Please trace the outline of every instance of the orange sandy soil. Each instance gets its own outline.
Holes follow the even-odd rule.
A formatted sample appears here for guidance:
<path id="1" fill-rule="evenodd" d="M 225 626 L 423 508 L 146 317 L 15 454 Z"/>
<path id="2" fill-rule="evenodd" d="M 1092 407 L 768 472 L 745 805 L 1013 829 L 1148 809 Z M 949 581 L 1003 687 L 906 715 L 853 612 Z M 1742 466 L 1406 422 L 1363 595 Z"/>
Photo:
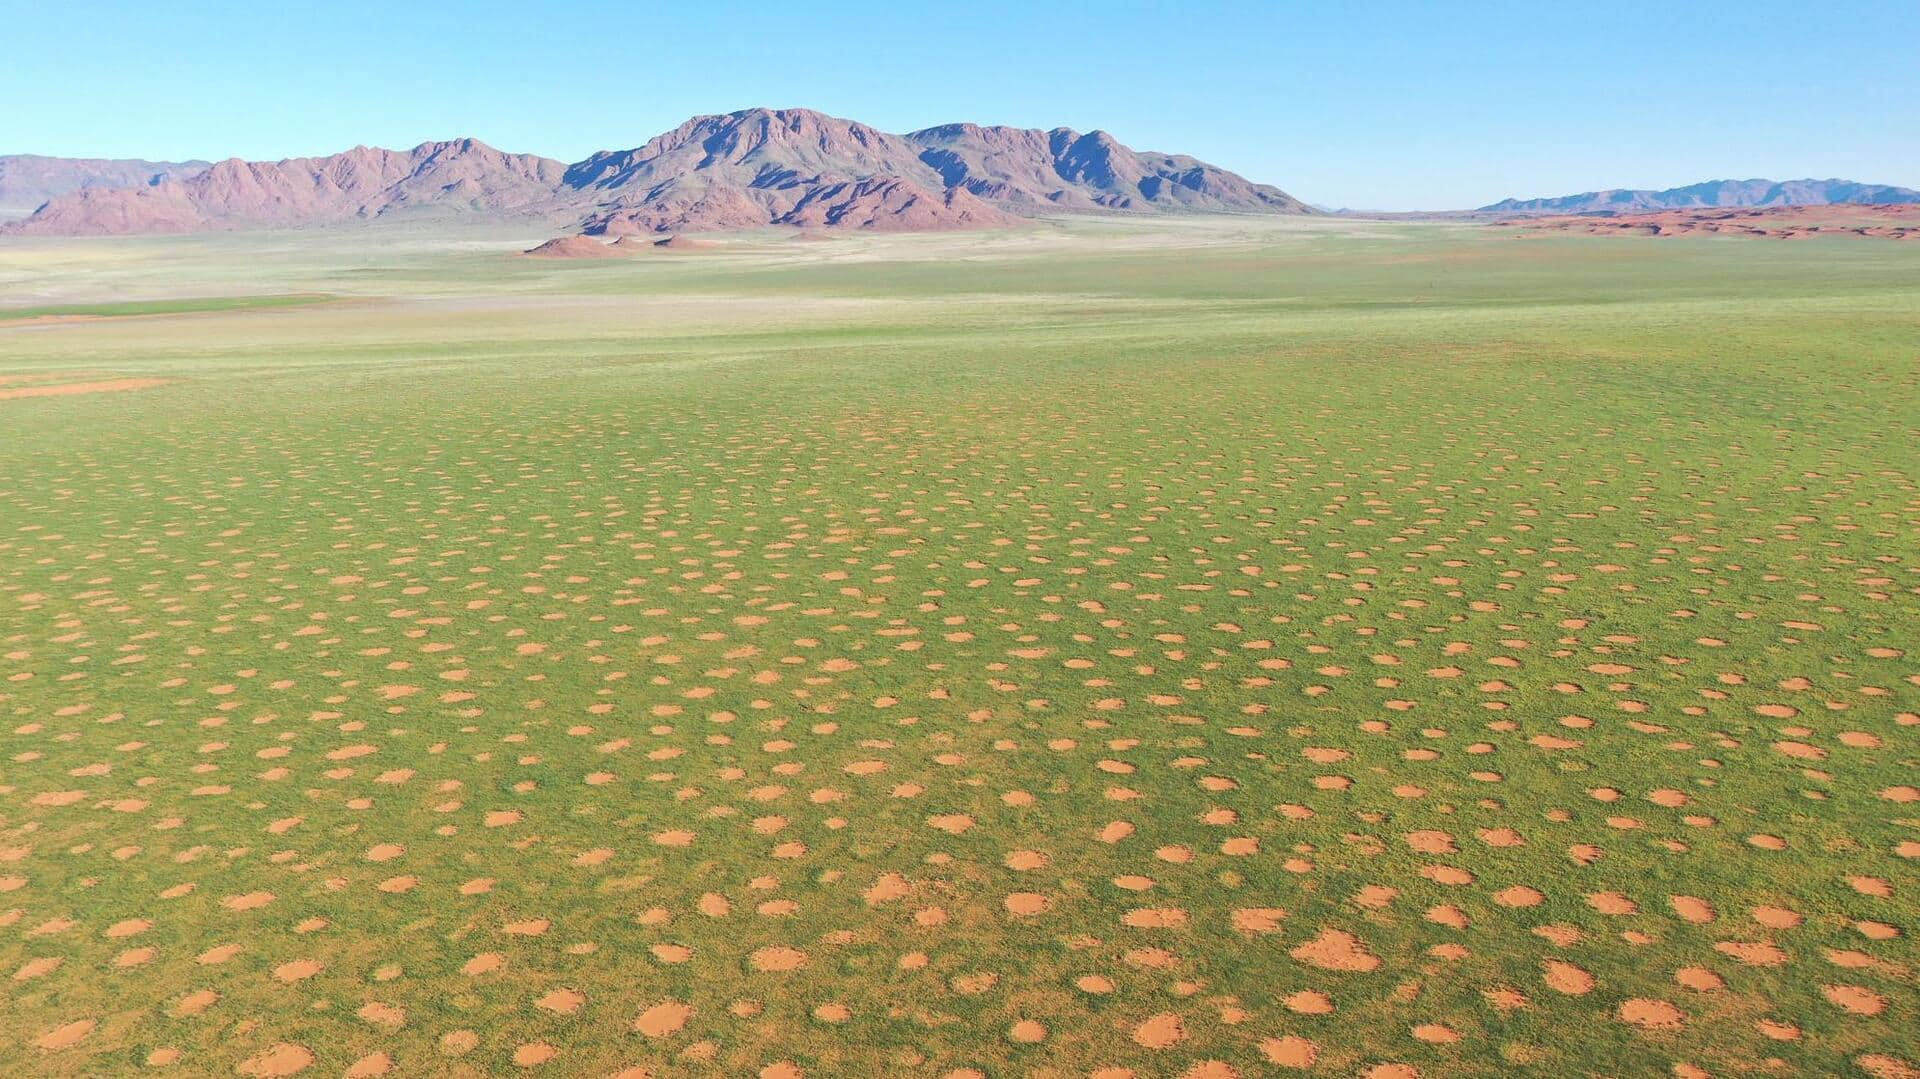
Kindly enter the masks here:
<path id="1" fill-rule="evenodd" d="M 6 385 L 13 378 L 26 378 L 31 376 L 0 376 L 0 400 L 142 390 L 167 384 L 171 380 L 160 378 L 124 378 L 45 385 Z"/>

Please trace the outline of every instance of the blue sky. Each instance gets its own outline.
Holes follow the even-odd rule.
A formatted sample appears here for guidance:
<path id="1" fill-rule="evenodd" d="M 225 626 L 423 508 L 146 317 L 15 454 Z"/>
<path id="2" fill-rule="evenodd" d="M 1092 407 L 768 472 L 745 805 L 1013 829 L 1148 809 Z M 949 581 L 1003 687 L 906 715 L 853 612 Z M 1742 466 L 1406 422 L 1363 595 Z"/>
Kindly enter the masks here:
<path id="1" fill-rule="evenodd" d="M 575 160 L 594 150 L 633 146 L 693 115 L 758 105 L 811 107 L 899 131 L 955 120 L 1108 130 L 1133 147 L 1191 153 L 1321 204 L 1384 209 L 1449 208 L 1613 186 L 1670 186 L 1713 178 L 1831 176 L 1920 187 L 1920 3 L 1613 2 L 1607 5 L 1418 3 L 880 3 L 840 0 L 815 12 L 798 3 L 403 2 L 54 4 L 45 0 L 0 0 L 0 151 L 95 156 L 276 158 L 471 134 L 503 148 Z"/>

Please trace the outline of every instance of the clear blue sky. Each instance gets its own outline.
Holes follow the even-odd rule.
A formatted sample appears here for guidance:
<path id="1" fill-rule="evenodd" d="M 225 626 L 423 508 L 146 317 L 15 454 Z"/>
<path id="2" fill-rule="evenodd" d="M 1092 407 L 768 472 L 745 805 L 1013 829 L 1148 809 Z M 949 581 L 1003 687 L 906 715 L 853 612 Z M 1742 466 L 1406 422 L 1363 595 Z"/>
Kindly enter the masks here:
<path id="1" fill-rule="evenodd" d="M 1920 2 L 1834 3 L 1382 3 L 865 3 L 648 3 L 322 0 L 307 4 L 0 0 L 0 151 L 95 156 L 276 158 L 471 134 L 503 148 L 575 160 L 594 150 L 631 147 L 695 114 L 759 105 L 812 107 L 898 132 L 951 120 L 1108 130 L 1133 147 L 1191 153 L 1321 204 L 1383 209 L 1448 208 L 1612 186 L 1669 186 L 1713 178 L 1831 176 L 1920 187 Z"/>

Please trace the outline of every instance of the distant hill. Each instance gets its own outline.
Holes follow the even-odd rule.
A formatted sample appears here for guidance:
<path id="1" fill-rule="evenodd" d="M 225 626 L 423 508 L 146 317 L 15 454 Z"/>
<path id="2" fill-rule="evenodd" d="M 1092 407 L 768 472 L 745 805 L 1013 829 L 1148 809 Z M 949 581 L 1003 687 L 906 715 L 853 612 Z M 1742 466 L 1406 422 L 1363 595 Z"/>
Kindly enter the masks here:
<path id="1" fill-rule="evenodd" d="M 1483 212 L 1595 213 L 1600 212 L 1636 213 L 1670 209 L 1804 206 L 1841 204 L 1897 204 L 1920 203 L 1920 190 L 1836 179 L 1775 181 L 1753 178 L 1749 180 L 1719 180 L 1663 190 L 1613 189 L 1551 198 L 1509 199 L 1480 208 Z"/>
<path id="2" fill-rule="evenodd" d="M 1828 236 L 1855 236 L 1910 241 L 1920 240 L 1920 203 L 1886 204 L 1831 203 L 1818 205 L 1710 208 L 1693 208 L 1632 213 L 1552 215 L 1519 214 L 1500 221 L 1497 225 L 1529 233 L 1568 232 L 1612 236 L 1674 237 L 1703 235 L 1774 238 L 1796 240 Z"/>
<path id="3" fill-rule="evenodd" d="M 0 155 L 0 209 L 32 210 L 52 198 L 84 189 L 101 188 L 135 188 L 192 175 L 206 169 L 209 163 L 204 161 L 159 162 L 136 159 L 76 159 L 24 154 L 20 155 Z"/>
<path id="4" fill-rule="evenodd" d="M 102 183 L 56 195 L 30 217 L 6 226 L 8 231 L 52 235 L 108 234 L 316 224 L 429 211 L 527 219 L 601 235 L 680 232 L 769 226 L 914 230 L 1005 226 L 1035 212 L 1064 210 L 1121 212 L 1216 211 L 1299 214 L 1316 212 L 1285 193 L 1189 157 L 1134 151 L 1103 132 L 1047 131 L 955 124 L 899 135 L 809 110 L 750 109 L 722 115 L 699 116 L 630 150 L 600 152 L 571 165 L 531 155 L 507 154 L 472 139 L 427 143 L 404 152 L 362 147 L 336 155 L 269 162 L 223 161 L 186 175 L 114 186 Z"/>
<path id="5" fill-rule="evenodd" d="M 1065 127 L 1046 130 L 952 124 L 913 132 L 904 137 L 921 148 L 920 160 L 940 173 L 943 181 L 987 200 L 1063 208 L 1140 210 L 1176 207 L 1199 210 L 1310 213 L 1316 211 L 1277 188 L 1251 182 L 1235 174 L 1186 156 L 1134 151 L 1101 130 L 1084 135 Z"/>
<path id="6" fill-rule="evenodd" d="M 547 203 L 566 168 L 561 162 L 529 155 L 506 154 L 473 139 L 424 143 L 406 152 L 363 147 L 321 158 L 298 158 L 273 162 L 221 161 L 182 179 L 120 190 L 96 186 L 51 199 L 30 217 L 9 227 L 26 233 L 79 235 L 190 231 L 240 225 L 302 225 L 374 217 L 402 207 L 502 213 L 526 210 Z"/>
<path id="7" fill-rule="evenodd" d="M 920 159 L 920 147 L 903 137 L 809 110 L 752 110 L 696 117 L 632 150 L 598 153 L 568 168 L 565 179 L 572 199 L 589 208 L 582 225 L 588 233 L 611 234 L 749 228 L 773 224 L 911 230 L 1006 225 L 1013 220 L 963 189 L 956 189 Z"/>

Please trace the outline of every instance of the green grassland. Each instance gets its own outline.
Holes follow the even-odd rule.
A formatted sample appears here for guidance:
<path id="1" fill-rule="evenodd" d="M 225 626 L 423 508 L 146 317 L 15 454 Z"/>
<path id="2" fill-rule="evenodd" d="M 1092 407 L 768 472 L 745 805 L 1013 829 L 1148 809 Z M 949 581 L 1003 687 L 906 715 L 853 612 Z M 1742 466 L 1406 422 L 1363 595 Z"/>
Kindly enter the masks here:
<path id="1" fill-rule="evenodd" d="M 112 318 L 233 311 L 253 308 L 293 306 L 326 301 L 327 297 L 290 295 L 188 298 L 109 303 L 53 305 L 38 307 L 0 307 L 0 321 L 49 319 Z"/>
<path id="2" fill-rule="evenodd" d="M 1915 1075 L 1920 637 L 1920 247 L 1885 242 L 1533 238 L 1457 224 L 1233 221 L 1055 224 L 1020 234 L 741 240 L 718 252 L 564 264 L 511 257 L 535 237 L 377 231 L 0 244 L 0 317 L 78 304 L 195 315 L 0 325 L 0 1075 L 227 1074 L 894 1076 L 1352 1076 Z M 118 381 L 145 388 L 11 398 L 7 390 Z"/>

